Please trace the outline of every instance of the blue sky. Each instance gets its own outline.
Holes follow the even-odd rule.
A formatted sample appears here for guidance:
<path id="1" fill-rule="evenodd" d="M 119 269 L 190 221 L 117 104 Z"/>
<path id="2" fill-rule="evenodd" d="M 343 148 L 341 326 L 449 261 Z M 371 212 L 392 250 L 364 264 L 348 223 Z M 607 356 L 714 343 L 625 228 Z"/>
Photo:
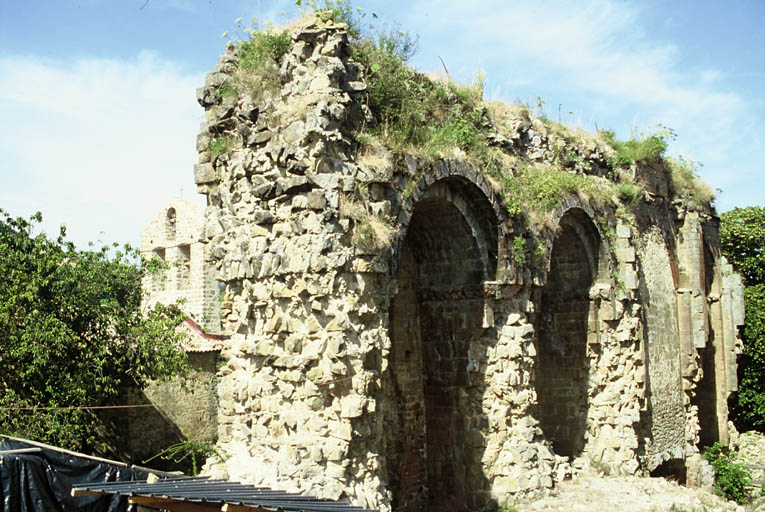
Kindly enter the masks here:
<path id="1" fill-rule="evenodd" d="M 49 232 L 66 223 L 71 238 L 79 244 L 96 240 L 138 243 L 141 230 L 169 198 L 180 195 L 203 206 L 193 183 L 196 133 L 205 114 L 195 101 L 195 90 L 214 67 L 236 18 L 285 21 L 296 17 L 293 1 L 169 0 L 0 0 L 0 207 L 23 217 L 42 210 Z M 639 132 L 651 133 L 660 123 L 678 132 L 669 152 L 703 163 L 700 173 L 709 184 L 722 190 L 716 204 L 720 212 L 738 206 L 765 205 L 765 57 L 765 3 L 757 0 L 735 2 L 622 0 L 542 1 L 446 0 L 413 2 L 360 0 L 352 4 L 419 37 L 419 50 L 410 63 L 422 71 L 440 71 L 442 57 L 455 81 L 470 82 L 480 69 L 487 74 L 486 97 L 535 104 L 540 97 L 547 117 L 589 130 L 610 128 L 622 139 Z"/>

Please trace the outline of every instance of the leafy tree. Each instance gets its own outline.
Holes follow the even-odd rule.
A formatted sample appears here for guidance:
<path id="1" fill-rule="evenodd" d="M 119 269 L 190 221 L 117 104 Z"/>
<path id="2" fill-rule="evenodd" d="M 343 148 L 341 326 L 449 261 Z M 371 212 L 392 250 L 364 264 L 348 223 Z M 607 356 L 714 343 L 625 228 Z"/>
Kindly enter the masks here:
<path id="1" fill-rule="evenodd" d="M 745 277 L 745 324 L 743 332 L 744 351 L 739 360 L 739 391 L 732 400 L 731 407 L 734 421 L 740 429 L 756 429 L 765 432 L 765 208 L 759 207 L 735 208 L 734 210 L 721 214 L 720 234 L 723 252 L 738 272 Z"/>
<path id="2" fill-rule="evenodd" d="M 135 265 L 139 253 L 133 248 L 104 247 L 99 250 L 78 250 L 66 239 L 64 226 L 57 238 L 33 234 L 42 217 L 39 212 L 29 219 L 14 218 L 0 209 L 0 433 L 24 436 L 72 449 L 85 451 L 102 450 L 98 438 L 101 425 L 96 410 L 83 407 L 113 405 L 120 390 L 129 385 L 142 385 L 149 379 L 159 379 L 186 373 L 186 354 L 178 347 L 181 335 L 175 329 L 184 318 L 178 308 L 159 305 L 144 315 L 140 311 L 142 269 Z"/>

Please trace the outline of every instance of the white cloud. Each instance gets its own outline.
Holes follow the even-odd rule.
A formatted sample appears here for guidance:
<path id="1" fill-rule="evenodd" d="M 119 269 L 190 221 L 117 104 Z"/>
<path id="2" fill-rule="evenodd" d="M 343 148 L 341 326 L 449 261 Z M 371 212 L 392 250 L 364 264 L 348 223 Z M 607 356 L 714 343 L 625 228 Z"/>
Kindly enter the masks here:
<path id="1" fill-rule="evenodd" d="M 169 198 L 178 195 L 182 185 L 184 197 L 201 203 L 193 182 L 193 166 L 196 161 L 195 137 L 204 113 L 195 101 L 195 88 L 203 84 L 203 76 L 186 72 L 151 53 L 143 52 L 129 60 L 80 59 L 68 61 L 45 60 L 32 55 L 0 57 L 0 143 L 0 204 L 12 214 L 26 216 L 38 210 L 43 212 L 46 230 L 54 234 L 60 224 L 66 224 L 71 238 L 80 245 L 97 240 L 137 243 L 141 230 Z"/>

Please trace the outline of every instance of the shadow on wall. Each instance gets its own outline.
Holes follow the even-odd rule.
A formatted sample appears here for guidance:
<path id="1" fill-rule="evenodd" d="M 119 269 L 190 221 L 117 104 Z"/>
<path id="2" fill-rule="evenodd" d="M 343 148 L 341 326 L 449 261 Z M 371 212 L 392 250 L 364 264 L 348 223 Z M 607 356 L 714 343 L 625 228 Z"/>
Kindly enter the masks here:
<path id="1" fill-rule="evenodd" d="M 124 390 L 118 403 L 137 405 L 154 405 L 149 407 L 107 410 L 100 414 L 107 428 L 104 437 L 111 451 L 107 455 L 132 464 L 145 465 L 162 471 L 182 471 L 186 474 L 192 474 L 193 470 L 191 456 L 177 463 L 178 456 L 168 460 L 158 457 L 147 463 L 146 461 L 172 445 L 187 440 L 211 442 L 217 431 L 216 366 L 218 352 L 189 353 L 189 364 L 193 368 L 184 384 L 179 378 L 167 382 L 151 383 L 143 390 L 132 388 Z M 197 469 L 204 462 L 197 460 Z"/>
<path id="2" fill-rule="evenodd" d="M 547 280 L 542 290 L 539 326 L 539 351 L 536 382 L 541 428 L 557 455 L 572 457 L 579 457 L 585 448 L 587 427 L 590 362 L 588 355 L 588 335 L 591 312 L 590 290 L 597 280 L 600 256 L 600 236 L 586 213 L 578 209 L 572 209 L 562 217 L 553 243 Z"/>
<path id="3" fill-rule="evenodd" d="M 156 407 L 142 407 L 133 409 L 108 410 L 101 413 L 106 429 L 103 437 L 107 444 L 109 451 L 105 455 L 130 464 L 147 466 L 164 471 L 182 471 L 188 475 L 191 471 L 190 461 L 181 464 L 157 458 L 147 463 L 148 459 L 174 443 L 184 440 L 183 434 L 178 426 Z M 133 405 L 153 405 L 141 390 L 131 389 L 122 393 L 121 402 Z"/>

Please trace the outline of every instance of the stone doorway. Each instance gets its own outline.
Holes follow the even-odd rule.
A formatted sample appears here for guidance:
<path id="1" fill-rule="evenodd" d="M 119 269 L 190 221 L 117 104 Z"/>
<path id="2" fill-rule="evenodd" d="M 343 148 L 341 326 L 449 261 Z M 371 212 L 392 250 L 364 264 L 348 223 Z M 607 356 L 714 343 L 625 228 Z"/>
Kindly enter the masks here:
<path id="1" fill-rule="evenodd" d="M 578 457 L 584 449 L 586 440 L 588 406 L 588 389 L 590 368 L 588 353 L 588 330 L 591 313 L 590 290 L 598 277 L 600 239 L 596 229 L 584 211 L 573 208 L 562 217 L 553 243 L 547 281 L 542 290 L 541 297 L 537 383 L 537 393 L 540 410 L 540 425 L 546 437 L 552 444 L 555 453 L 562 456 Z"/>
<path id="2" fill-rule="evenodd" d="M 488 274 L 486 254 L 482 254 L 483 236 L 476 231 L 475 218 L 469 218 L 467 203 L 455 199 L 453 188 L 443 183 L 417 203 L 399 254 L 399 264 L 395 277 L 398 288 L 390 309 L 390 333 L 392 346 L 390 356 L 391 376 L 387 399 L 394 411 L 386 425 L 387 449 L 386 455 L 393 508 L 395 512 L 476 510 L 484 505 L 487 485 L 480 462 L 481 456 L 465 442 L 469 427 L 467 410 L 481 392 L 478 386 L 470 386 L 468 375 L 468 351 L 472 340 L 481 330 L 484 303 L 482 284 Z"/>

